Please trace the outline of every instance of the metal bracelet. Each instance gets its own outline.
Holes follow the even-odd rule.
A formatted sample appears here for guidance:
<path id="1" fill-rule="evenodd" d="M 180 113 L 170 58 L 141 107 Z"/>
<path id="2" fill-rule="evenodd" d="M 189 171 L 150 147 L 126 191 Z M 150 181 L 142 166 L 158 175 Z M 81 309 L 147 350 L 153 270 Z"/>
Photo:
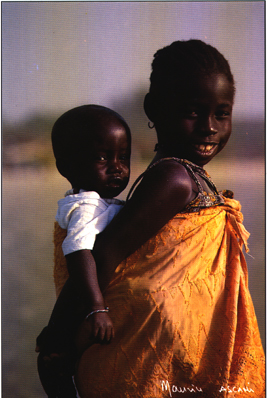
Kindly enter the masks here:
<path id="1" fill-rule="evenodd" d="M 109 307 L 105 307 L 105 309 L 95 310 L 94 310 L 88 314 L 85 318 L 86 321 L 91 315 L 92 315 L 96 313 L 108 313 L 109 311 Z"/>

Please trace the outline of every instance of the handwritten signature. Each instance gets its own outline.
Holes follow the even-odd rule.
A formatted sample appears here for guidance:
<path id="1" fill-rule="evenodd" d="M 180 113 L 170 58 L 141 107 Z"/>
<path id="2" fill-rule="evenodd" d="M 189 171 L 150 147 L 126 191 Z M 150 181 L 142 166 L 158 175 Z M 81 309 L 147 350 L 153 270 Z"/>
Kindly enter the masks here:
<path id="1" fill-rule="evenodd" d="M 222 386 L 219 391 L 221 394 L 221 392 L 236 393 L 249 392 L 253 392 L 254 394 L 254 390 L 250 388 L 246 387 L 242 387 L 244 388 L 234 386 L 234 387 L 227 386 L 226 388 Z"/>
<path id="2" fill-rule="evenodd" d="M 203 393 L 202 388 L 196 386 L 192 384 L 191 387 L 185 387 L 180 386 L 172 385 L 171 386 L 167 379 L 166 381 L 163 380 L 159 383 L 161 383 L 161 387 L 163 392 L 167 391 L 170 397 L 174 396 L 171 394 L 176 393 L 184 393 L 188 392 L 193 393 Z M 225 387 L 221 386 L 219 390 L 219 394 L 225 392 L 234 394 L 235 393 L 242 393 L 246 392 L 250 393 L 250 392 L 254 393 L 254 390 L 248 387 L 242 387 L 244 388 L 233 386 L 235 387 L 231 387 L 229 386 Z"/>
<path id="3" fill-rule="evenodd" d="M 190 387 L 179 387 L 175 385 L 170 386 L 170 383 L 166 380 L 167 381 L 162 380 L 161 383 L 162 391 L 166 391 L 168 392 L 170 397 L 172 397 L 172 393 L 179 393 L 192 392 L 190 393 L 202 392 L 202 389 L 197 387 L 192 384 L 192 386 Z"/>

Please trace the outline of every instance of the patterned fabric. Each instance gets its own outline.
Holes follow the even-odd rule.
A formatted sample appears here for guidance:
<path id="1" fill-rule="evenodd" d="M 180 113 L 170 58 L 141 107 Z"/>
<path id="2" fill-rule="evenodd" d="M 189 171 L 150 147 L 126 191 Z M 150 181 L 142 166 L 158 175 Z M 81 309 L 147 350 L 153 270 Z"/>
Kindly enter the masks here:
<path id="1" fill-rule="evenodd" d="M 182 391 L 185 397 L 242 397 L 263 398 L 265 370 L 264 355 L 255 314 L 248 287 L 248 277 L 246 264 L 242 249 L 249 235 L 243 226 L 239 202 L 227 198 L 224 205 L 203 209 L 198 212 L 178 214 L 163 227 L 156 236 L 152 238 L 118 267 L 112 280 L 104 295 L 106 304 L 110 307 L 110 313 L 115 329 L 115 338 L 110 345 L 93 345 L 85 351 L 80 360 L 76 376 L 76 382 L 81 398 L 154 398 L 175 397 Z"/>

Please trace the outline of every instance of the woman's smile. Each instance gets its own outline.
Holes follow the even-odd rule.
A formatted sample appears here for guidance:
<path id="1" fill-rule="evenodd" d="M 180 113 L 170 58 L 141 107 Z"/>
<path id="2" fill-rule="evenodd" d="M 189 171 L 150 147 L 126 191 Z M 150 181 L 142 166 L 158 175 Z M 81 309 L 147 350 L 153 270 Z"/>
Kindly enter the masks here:
<path id="1" fill-rule="evenodd" d="M 199 155 L 204 156 L 211 156 L 214 152 L 218 146 L 218 144 L 214 143 L 200 143 L 198 144 L 194 144 L 193 147 L 194 149 Z"/>

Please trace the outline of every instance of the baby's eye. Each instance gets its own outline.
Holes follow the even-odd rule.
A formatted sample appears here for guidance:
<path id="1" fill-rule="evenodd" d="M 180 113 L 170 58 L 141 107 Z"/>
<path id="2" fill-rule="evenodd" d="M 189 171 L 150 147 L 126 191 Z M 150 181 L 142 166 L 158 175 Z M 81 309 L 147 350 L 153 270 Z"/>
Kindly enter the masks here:
<path id="1" fill-rule="evenodd" d="M 98 161 L 105 161 L 106 159 L 106 157 L 101 155 L 98 156 L 97 155 L 95 159 Z"/>
<path id="2" fill-rule="evenodd" d="M 120 160 L 125 161 L 129 159 L 130 158 L 126 155 L 121 155 L 120 158 Z"/>
<path id="3" fill-rule="evenodd" d="M 186 109 L 185 112 L 185 117 L 188 118 L 194 118 L 198 117 L 198 111 L 195 109 Z"/>
<path id="4" fill-rule="evenodd" d="M 122 161 L 129 161 L 130 159 L 130 154 L 128 153 L 122 153 L 119 155 L 119 159 Z"/>

